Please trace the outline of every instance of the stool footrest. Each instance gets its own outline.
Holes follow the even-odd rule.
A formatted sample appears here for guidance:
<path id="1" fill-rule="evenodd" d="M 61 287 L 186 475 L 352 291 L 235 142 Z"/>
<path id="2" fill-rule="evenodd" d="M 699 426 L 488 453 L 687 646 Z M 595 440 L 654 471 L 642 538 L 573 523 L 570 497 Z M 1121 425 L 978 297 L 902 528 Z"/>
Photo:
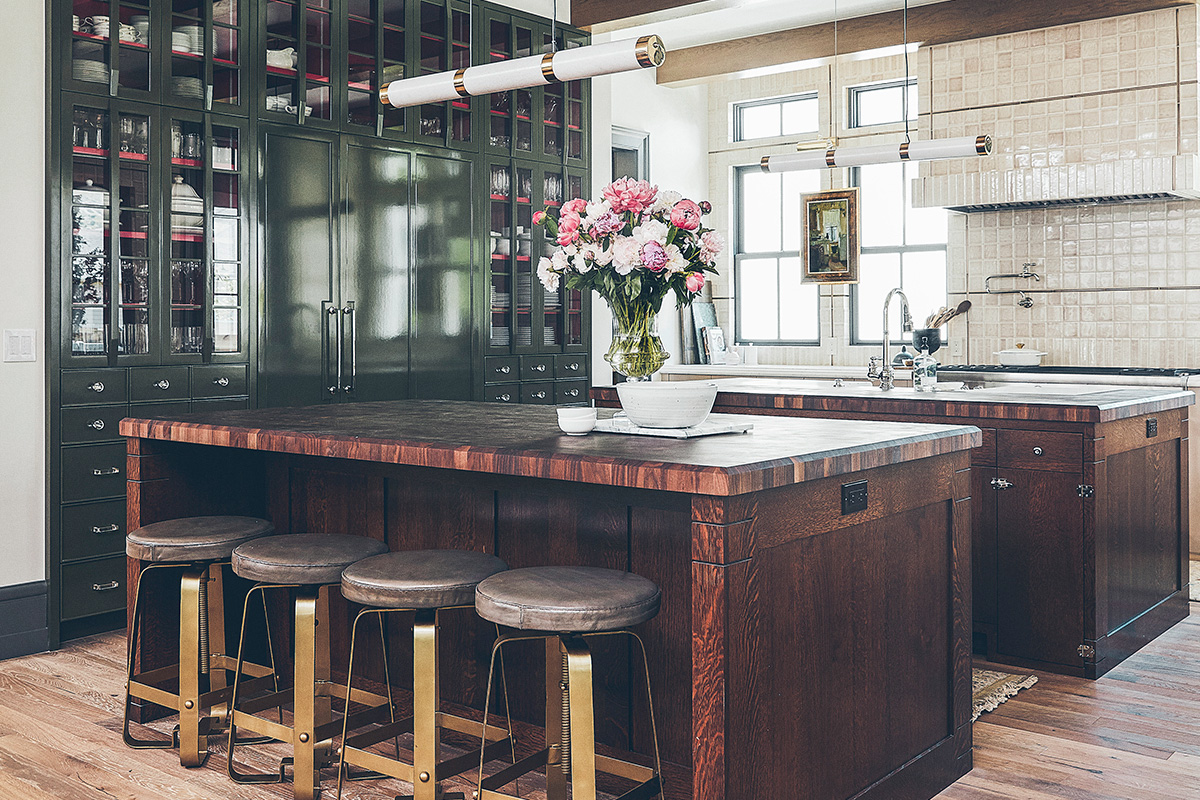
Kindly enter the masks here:
<path id="1" fill-rule="evenodd" d="M 545 748 L 484 779 L 481 784 L 481 790 L 488 791 L 497 789 L 538 768 L 547 764 L 550 752 L 550 748 Z M 507 795 L 494 795 L 500 797 L 507 797 Z"/>
<path id="2" fill-rule="evenodd" d="M 480 759 L 479 754 L 475 752 L 470 752 L 447 759 L 439 763 L 437 767 L 437 776 L 439 780 L 459 774 L 469 769 L 478 767 Z M 504 740 L 491 741 L 483 747 L 484 761 L 492 760 L 504 752 L 511 752 L 511 740 L 506 737 Z"/>
<path id="3" fill-rule="evenodd" d="M 661 795 L 661 789 L 659 776 L 655 776 L 636 787 L 619 796 L 616 800 L 648 800 L 653 797 Z"/>
<path id="4" fill-rule="evenodd" d="M 385 740 L 404 734 L 409 734 L 413 732 L 413 718 L 409 717 L 353 736 L 347 737 L 346 744 L 353 748 L 366 748 Z"/>
<path id="5" fill-rule="evenodd" d="M 373 723 L 390 718 L 390 707 L 385 700 L 383 704 L 369 708 L 350 714 L 348 721 L 344 723 L 341 717 L 319 726 L 314 731 L 314 741 L 320 741 L 332 738 L 342 732 L 343 724 L 348 724 L 349 728 L 354 728 Z"/>
<path id="6" fill-rule="evenodd" d="M 293 700 L 293 690 L 289 688 L 268 694 L 260 698 L 241 701 L 236 709 L 239 713 L 250 714 L 255 714 L 262 711 L 291 704 Z"/>

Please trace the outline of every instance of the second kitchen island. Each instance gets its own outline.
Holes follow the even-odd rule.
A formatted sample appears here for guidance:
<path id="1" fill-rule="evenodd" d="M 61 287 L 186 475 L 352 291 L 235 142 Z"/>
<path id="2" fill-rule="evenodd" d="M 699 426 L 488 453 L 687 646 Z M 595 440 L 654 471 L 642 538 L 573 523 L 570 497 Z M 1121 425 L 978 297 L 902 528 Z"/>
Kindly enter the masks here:
<path id="1" fill-rule="evenodd" d="M 558 432 L 553 409 L 414 400 L 190 415 L 177 419 L 123 420 L 120 432 L 128 437 L 129 529 L 163 519 L 214 512 L 265 515 L 285 535 L 290 532 L 348 533 L 382 539 L 393 550 L 451 547 L 493 552 L 514 567 L 554 564 L 604 566 L 640 573 L 661 585 L 664 601 L 659 616 L 639 628 L 647 643 L 664 760 L 678 767 L 667 774 L 666 797 L 672 800 L 766 800 L 770 798 L 927 800 L 971 768 L 970 559 L 970 449 L 981 443 L 978 428 L 963 426 L 756 417 L 752 434 L 681 440 L 598 434 L 570 438 Z M 597 738 L 624 751 L 652 752 L 643 689 L 624 649 L 597 645 Z M 445 699 L 479 708 L 491 633 L 485 624 L 448 625 L 443 634 L 442 686 Z M 137 653 L 144 670 L 168 661 L 173 639 L 170 586 L 149 584 L 150 607 L 168 609 L 147 629 Z M 510 666 L 514 715 L 541 723 L 541 652 Z M 344 660 L 347 607 L 334 604 L 334 664 Z M 395 659 L 404 664 L 405 631 L 392 631 Z M 865 482 L 865 510 L 853 505 L 853 489 Z M 129 561 L 130 587 L 142 563 Z"/>

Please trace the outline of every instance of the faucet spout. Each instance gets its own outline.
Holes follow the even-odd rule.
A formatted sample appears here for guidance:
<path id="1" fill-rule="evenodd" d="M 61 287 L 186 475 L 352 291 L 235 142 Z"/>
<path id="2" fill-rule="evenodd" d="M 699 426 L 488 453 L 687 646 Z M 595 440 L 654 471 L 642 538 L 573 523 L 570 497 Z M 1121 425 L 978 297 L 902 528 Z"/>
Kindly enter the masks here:
<path id="1" fill-rule="evenodd" d="M 902 333 L 911 333 L 913 328 L 908 299 L 903 291 L 898 287 L 891 290 L 886 297 L 883 306 L 883 337 L 882 368 L 880 372 L 880 388 L 884 391 L 888 391 L 894 388 L 894 371 L 890 356 L 889 307 L 893 296 L 898 295 L 902 303 Z"/>

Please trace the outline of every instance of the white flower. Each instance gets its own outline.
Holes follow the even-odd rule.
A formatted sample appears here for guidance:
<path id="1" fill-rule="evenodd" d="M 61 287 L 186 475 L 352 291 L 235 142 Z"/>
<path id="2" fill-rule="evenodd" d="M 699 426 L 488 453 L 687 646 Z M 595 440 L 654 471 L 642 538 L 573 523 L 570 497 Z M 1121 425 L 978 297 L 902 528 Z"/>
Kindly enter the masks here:
<path id="1" fill-rule="evenodd" d="M 641 245 L 634 237 L 616 237 L 612 249 L 612 262 L 618 273 L 623 275 L 627 274 L 640 263 L 640 251 Z"/>
<path id="2" fill-rule="evenodd" d="M 650 241 L 654 241 L 660 244 L 665 244 L 668 233 L 668 228 L 666 224 L 654 219 L 647 219 L 639 226 L 633 229 L 633 238 L 637 241 L 639 245 L 644 245 Z"/>
<path id="3" fill-rule="evenodd" d="M 624 276 L 630 274 L 633 270 L 635 266 L 634 264 L 614 261 L 613 264 L 615 271 L 620 275 Z"/>
<path id="4" fill-rule="evenodd" d="M 576 271 L 581 274 L 585 273 L 591 270 L 592 264 L 589 262 L 584 253 L 579 253 L 572 259 L 572 263 Z"/>
<path id="5" fill-rule="evenodd" d="M 563 249 L 559 249 L 554 252 L 551 258 L 552 268 L 559 273 L 566 271 L 569 267 L 569 257 Z M 544 257 L 540 260 L 547 261 Z"/>
<path id="6" fill-rule="evenodd" d="M 613 258 L 613 249 L 611 245 L 603 248 L 598 245 L 592 245 L 593 253 L 592 257 L 598 266 L 605 266 L 612 262 Z"/>
<path id="7" fill-rule="evenodd" d="M 593 226 L 598 219 L 605 214 L 611 212 L 611 204 L 606 200 L 600 200 L 602 201 L 589 203 L 587 206 L 583 222 L 585 226 L 589 227 Z"/>
<path id="8" fill-rule="evenodd" d="M 651 209 L 651 213 L 655 213 L 672 209 L 683 197 L 679 192 L 669 191 L 660 191 L 654 204 Z"/>
<path id="9" fill-rule="evenodd" d="M 539 262 L 537 272 L 538 278 L 546 290 L 552 292 L 557 290 L 559 286 L 560 278 L 559 274 L 554 271 L 551 260 L 543 256 Z"/>
<path id="10" fill-rule="evenodd" d="M 689 271 L 689 263 L 682 253 L 679 247 L 673 244 L 670 244 L 665 247 L 668 259 L 666 267 L 670 272 L 682 272 Z"/>

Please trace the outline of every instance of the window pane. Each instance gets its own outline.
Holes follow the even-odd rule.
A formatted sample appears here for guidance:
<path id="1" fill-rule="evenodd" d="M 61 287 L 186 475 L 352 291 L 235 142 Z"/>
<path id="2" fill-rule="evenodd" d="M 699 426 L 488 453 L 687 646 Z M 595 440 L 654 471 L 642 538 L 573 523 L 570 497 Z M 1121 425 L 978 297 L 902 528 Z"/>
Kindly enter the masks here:
<path id="1" fill-rule="evenodd" d="M 786 251 L 801 251 L 803 236 L 803 212 L 800 198 L 804 194 L 820 191 L 820 173 L 816 170 L 801 171 L 781 173 L 783 194 L 782 203 L 782 232 L 783 236 L 782 249 Z"/>
<path id="2" fill-rule="evenodd" d="M 906 222 L 905 238 L 908 245 L 941 244 L 948 242 L 948 212 L 942 208 L 913 208 L 911 204 L 911 178 L 916 176 L 917 168 L 905 165 L 904 193 L 906 206 L 905 218 Z"/>
<path id="3" fill-rule="evenodd" d="M 908 252 L 903 255 L 903 288 L 909 300 L 915 327 L 921 327 L 929 314 L 939 309 L 947 304 L 947 280 L 946 255 L 944 251 L 934 252 Z"/>
<path id="4" fill-rule="evenodd" d="M 903 214 L 905 198 L 904 165 L 900 163 L 863 166 L 858 171 L 858 184 L 860 188 L 861 226 L 861 247 L 903 246 L 904 220 Z"/>
<path id="5" fill-rule="evenodd" d="M 778 319 L 779 298 L 778 289 L 777 260 L 765 259 L 742 259 L 737 262 L 738 278 L 738 296 L 740 300 L 740 334 L 743 341 L 774 340 L 779 338 Z"/>
<path id="6" fill-rule="evenodd" d="M 898 253 L 865 254 L 860 257 L 860 281 L 856 288 L 857 334 L 858 341 L 882 341 L 882 307 L 887 294 L 892 289 L 900 285 L 900 257 Z M 889 331 L 893 337 L 898 336 L 901 326 L 900 302 L 894 301 L 889 309 Z"/>
<path id="7" fill-rule="evenodd" d="M 780 106 L 776 103 L 762 105 L 744 106 L 739 107 L 741 116 L 740 139 L 746 139 L 781 136 L 780 121 Z"/>
<path id="8" fill-rule="evenodd" d="M 780 309 L 780 339 L 792 341 L 815 341 L 819 339 L 819 314 L 818 283 L 800 283 L 804 264 L 801 257 L 781 259 L 780 264 L 783 291 L 784 295 Z"/>
<path id="9" fill-rule="evenodd" d="M 781 249 L 780 186 L 780 173 L 768 174 L 756 169 L 742 171 L 741 202 L 742 218 L 740 252 L 777 252 Z"/>
<path id="10" fill-rule="evenodd" d="M 854 105 L 854 119 L 855 127 L 867 126 L 898 122 L 903 121 L 903 102 L 902 85 L 894 84 L 876 88 L 856 89 L 852 91 L 852 101 Z M 915 83 L 910 83 L 908 87 L 909 105 L 909 120 L 917 118 L 917 93 Z"/>
<path id="11" fill-rule="evenodd" d="M 788 134 L 814 132 L 818 130 L 818 100 L 814 97 L 782 103 L 782 134 Z"/>

